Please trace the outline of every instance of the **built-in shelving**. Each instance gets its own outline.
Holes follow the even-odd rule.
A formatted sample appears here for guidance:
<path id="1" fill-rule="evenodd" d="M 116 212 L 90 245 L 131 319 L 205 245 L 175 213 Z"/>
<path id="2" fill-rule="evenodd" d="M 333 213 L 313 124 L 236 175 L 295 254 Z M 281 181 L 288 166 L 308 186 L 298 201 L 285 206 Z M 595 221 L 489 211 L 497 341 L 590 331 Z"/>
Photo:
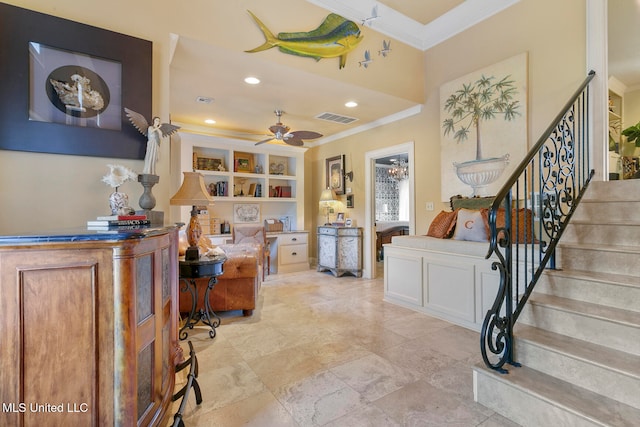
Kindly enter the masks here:
<path id="1" fill-rule="evenodd" d="M 244 203 L 258 203 L 260 207 L 260 220 L 287 216 L 293 229 L 302 230 L 304 221 L 304 201 L 302 196 L 304 185 L 304 156 L 305 148 L 282 145 L 266 144 L 256 147 L 252 142 L 181 132 L 177 141 L 172 148 L 172 156 L 179 156 L 179 170 L 174 170 L 176 176 L 185 171 L 194 171 L 202 174 L 206 185 L 214 200 L 214 206 L 210 209 L 210 217 L 234 222 L 233 205 Z M 184 222 L 188 217 L 188 209 L 184 208 L 181 217 Z"/>

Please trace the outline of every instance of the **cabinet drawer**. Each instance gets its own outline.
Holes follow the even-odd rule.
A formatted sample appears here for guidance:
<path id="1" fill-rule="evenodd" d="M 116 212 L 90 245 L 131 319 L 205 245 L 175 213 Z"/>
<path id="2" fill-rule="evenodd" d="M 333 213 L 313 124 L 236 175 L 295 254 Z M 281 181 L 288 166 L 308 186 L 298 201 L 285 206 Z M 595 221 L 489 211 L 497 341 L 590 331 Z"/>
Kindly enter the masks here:
<path id="1" fill-rule="evenodd" d="M 301 233 L 297 234 L 283 234 L 278 236 L 278 241 L 280 245 L 303 244 L 307 244 L 307 233 Z"/>
<path id="2" fill-rule="evenodd" d="M 337 235 L 337 228 L 333 227 L 318 227 L 317 233 L 319 234 L 317 235 L 329 235 L 333 236 Z"/>
<path id="3" fill-rule="evenodd" d="M 289 264 L 293 264 L 305 262 L 308 262 L 308 258 L 307 251 L 308 247 L 306 243 L 302 243 L 304 244 L 299 244 L 283 246 L 280 247 L 280 263 L 284 265 Z"/>

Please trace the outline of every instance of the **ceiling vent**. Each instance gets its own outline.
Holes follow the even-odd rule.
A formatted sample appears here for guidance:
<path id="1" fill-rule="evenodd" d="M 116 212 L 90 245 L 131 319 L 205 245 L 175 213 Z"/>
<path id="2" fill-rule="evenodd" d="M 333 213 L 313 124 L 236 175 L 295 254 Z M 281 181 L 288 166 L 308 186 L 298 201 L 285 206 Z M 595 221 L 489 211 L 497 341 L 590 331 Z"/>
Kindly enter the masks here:
<path id="1" fill-rule="evenodd" d="M 345 124 L 349 124 L 359 119 L 351 117 L 328 112 L 324 112 L 319 114 L 315 118 L 336 123 Z"/>
<path id="2" fill-rule="evenodd" d="M 196 98 L 196 102 L 204 104 L 211 104 L 214 100 L 213 98 L 204 96 L 197 96 Z"/>

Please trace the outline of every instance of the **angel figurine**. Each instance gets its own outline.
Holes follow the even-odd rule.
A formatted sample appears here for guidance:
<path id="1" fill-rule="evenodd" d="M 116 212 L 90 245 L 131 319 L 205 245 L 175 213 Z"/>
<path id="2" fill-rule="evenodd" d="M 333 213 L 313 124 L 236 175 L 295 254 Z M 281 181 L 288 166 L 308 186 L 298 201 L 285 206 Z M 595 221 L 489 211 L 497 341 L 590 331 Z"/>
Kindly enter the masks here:
<path id="1" fill-rule="evenodd" d="M 166 123 L 161 124 L 159 116 L 154 117 L 150 126 L 144 116 L 127 108 L 124 108 L 127 116 L 135 128 L 148 138 L 144 161 L 144 168 L 142 174 L 150 174 L 155 175 L 155 168 L 156 164 L 159 159 L 159 148 L 161 138 L 169 136 L 176 132 L 181 127 Z"/>

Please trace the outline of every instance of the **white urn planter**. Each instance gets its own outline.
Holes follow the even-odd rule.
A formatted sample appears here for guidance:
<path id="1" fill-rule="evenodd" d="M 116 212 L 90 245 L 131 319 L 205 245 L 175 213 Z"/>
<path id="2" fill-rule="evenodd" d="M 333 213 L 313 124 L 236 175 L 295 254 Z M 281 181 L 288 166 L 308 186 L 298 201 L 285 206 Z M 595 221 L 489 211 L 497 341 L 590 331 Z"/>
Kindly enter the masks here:
<path id="1" fill-rule="evenodd" d="M 474 160 L 461 163 L 454 163 L 457 175 L 460 180 L 473 188 L 473 197 L 478 197 L 487 196 L 487 186 L 497 180 L 501 175 L 509 162 L 509 154 L 505 154 L 503 157 Z"/>

